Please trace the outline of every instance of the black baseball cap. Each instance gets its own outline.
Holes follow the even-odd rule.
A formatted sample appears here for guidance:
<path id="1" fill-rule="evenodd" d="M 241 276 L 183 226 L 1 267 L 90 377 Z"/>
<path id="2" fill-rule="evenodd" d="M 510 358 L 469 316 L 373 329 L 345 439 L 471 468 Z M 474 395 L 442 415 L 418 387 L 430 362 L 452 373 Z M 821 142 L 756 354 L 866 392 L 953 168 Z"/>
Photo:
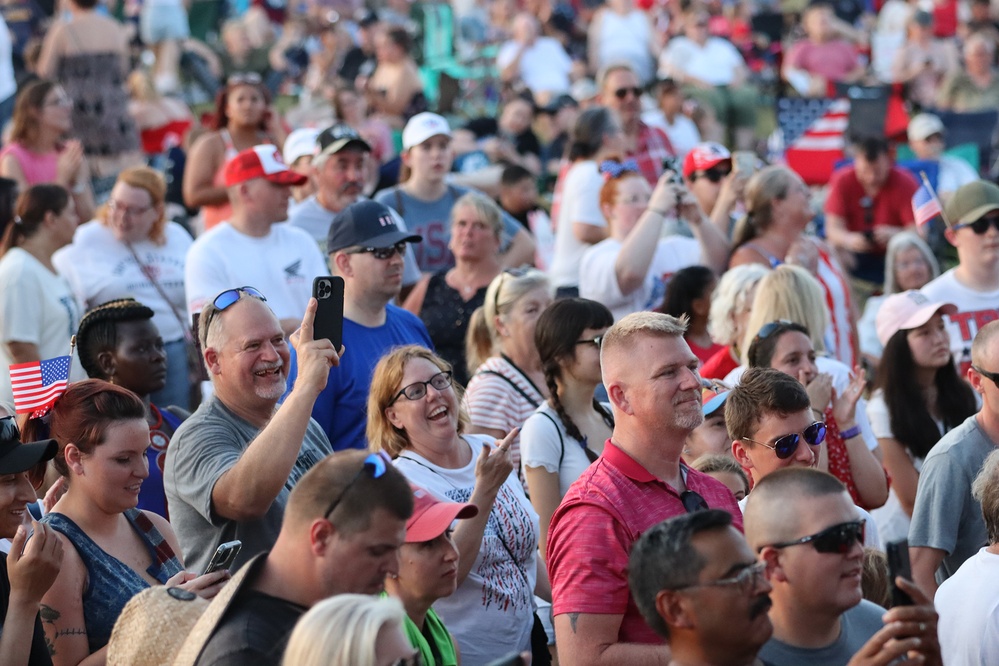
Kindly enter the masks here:
<path id="1" fill-rule="evenodd" d="M 13 416 L 9 416 L 0 419 L 0 475 L 17 474 L 27 471 L 39 463 L 54 458 L 57 451 L 57 442 L 53 438 L 36 442 L 24 443 L 20 442 L 20 433 Z"/>
<path id="2" fill-rule="evenodd" d="M 422 236 L 399 229 L 394 216 L 388 207 L 371 200 L 364 200 L 353 203 L 334 216 L 330 228 L 327 241 L 327 251 L 331 253 L 354 246 L 383 248 L 390 247 L 402 242 L 422 242 Z"/>
<path id="3" fill-rule="evenodd" d="M 365 140 L 361 138 L 357 131 L 345 123 L 337 123 L 322 131 L 317 138 L 318 156 L 323 157 L 337 153 L 349 146 L 355 146 L 369 152 L 373 149 Z"/>

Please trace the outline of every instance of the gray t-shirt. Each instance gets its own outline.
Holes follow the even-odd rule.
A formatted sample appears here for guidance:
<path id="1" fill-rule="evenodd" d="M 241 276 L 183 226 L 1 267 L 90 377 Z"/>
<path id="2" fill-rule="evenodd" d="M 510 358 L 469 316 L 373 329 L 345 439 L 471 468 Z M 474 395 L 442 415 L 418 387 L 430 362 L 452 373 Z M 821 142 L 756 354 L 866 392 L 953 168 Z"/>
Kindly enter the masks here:
<path id="1" fill-rule="evenodd" d="M 850 660 L 873 635 L 883 627 L 882 619 L 885 609 L 867 600 L 863 600 L 857 605 L 841 615 L 841 633 L 836 641 L 824 648 L 802 648 L 791 646 L 772 637 L 757 654 L 759 658 L 768 664 L 775 666 L 845 666 Z"/>
<path id="2" fill-rule="evenodd" d="M 234 465 L 260 430 L 231 411 L 216 396 L 212 396 L 195 411 L 178 429 L 171 440 L 164 469 L 164 482 L 171 522 L 182 547 L 186 569 L 199 573 L 204 571 L 212 555 L 220 544 L 235 539 L 242 541 L 242 547 L 232 569 L 237 569 L 258 553 L 272 548 L 279 532 L 290 490 L 309 469 L 332 451 L 327 437 L 317 423 L 311 419 L 299 454 L 286 483 L 263 517 L 246 521 L 229 520 L 217 515 L 212 504 L 212 491 L 220 476 Z"/>
<path id="3" fill-rule="evenodd" d="M 303 229 L 315 239 L 324 257 L 328 262 L 327 242 L 329 231 L 332 221 L 336 214 L 323 207 L 316 199 L 316 195 L 311 195 L 289 211 L 288 224 Z M 413 249 L 413 244 L 409 244 L 406 251 L 403 278 L 403 285 L 407 286 L 416 283 L 421 276 Z M 396 224 L 402 232 L 407 230 L 405 223 L 400 216 L 391 210 Z M 366 200 L 363 196 L 357 201 Z"/>
<path id="4" fill-rule="evenodd" d="M 979 427 L 976 415 L 972 415 L 962 424 L 945 435 L 928 453 L 921 470 L 909 532 L 909 546 L 914 547 L 929 547 L 942 550 L 947 553 L 936 573 L 937 582 L 941 582 L 954 574 L 965 561 L 989 542 L 980 505 L 971 495 L 971 487 L 986 458 L 997 447 Z"/>

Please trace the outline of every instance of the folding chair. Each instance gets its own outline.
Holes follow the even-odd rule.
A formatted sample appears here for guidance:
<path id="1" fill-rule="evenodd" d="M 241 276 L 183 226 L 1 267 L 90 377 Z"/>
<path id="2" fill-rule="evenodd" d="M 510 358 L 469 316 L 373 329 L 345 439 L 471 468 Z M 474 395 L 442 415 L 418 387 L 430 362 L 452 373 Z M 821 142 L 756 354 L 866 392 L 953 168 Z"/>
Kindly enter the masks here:
<path id="1" fill-rule="evenodd" d="M 971 143 L 979 147 L 979 171 L 988 172 L 992 164 L 995 141 L 995 135 L 999 121 L 999 110 L 990 109 L 984 111 L 963 113 L 947 111 L 938 111 L 934 112 L 941 120 L 946 129 L 945 138 L 947 148 L 955 147 L 962 144 Z"/>

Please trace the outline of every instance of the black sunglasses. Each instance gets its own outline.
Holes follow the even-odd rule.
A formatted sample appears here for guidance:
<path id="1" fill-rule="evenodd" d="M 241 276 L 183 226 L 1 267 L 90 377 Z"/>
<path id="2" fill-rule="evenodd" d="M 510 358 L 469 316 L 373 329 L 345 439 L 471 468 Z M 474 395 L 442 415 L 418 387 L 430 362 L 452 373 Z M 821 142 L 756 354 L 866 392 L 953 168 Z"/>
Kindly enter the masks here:
<path id="1" fill-rule="evenodd" d="M 346 485 L 343 490 L 337 498 L 333 500 L 323 515 L 324 518 L 328 518 L 347 494 L 360 477 L 367 471 L 375 479 L 382 477 L 391 463 L 389 456 L 383 451 L 370 454 L 364 458 L 362 467 Z"/>
<path id="2" fill-rule="evenodd" d="M 680 494 L 680 499 L 685 509 L 686 513 L 692 513 L 710 508 L 704 498 L 694 491 L 690 490 L 686 490 Z"/>
<path id="3" fill-rule="evenodd" d="M 793 541 L 771 544 L 775 548 L 782 548 L 809 543 L 820 553 L 847 554 L 856 543 L 863 544 L 865 533 L 865 520 L 860 520 L 851 522 L 837 524 L 819 532 Z"/>
<path id="4" fill-rule="evenodd" d="M 778 437 L 773 444 L 762 442 L 746 437 L 740 439 L 761 445 L 774 451 L 777 457 L 782 460 L 791 457 L 798 448 L 799 438 L 797 432 Z M 815 422 L 803 430 L 805 442 L 811 446 L 820 446 L 825 438 L 827 430 L 826 424 L 821 422 Z"/>
<path id="5" fill-rule="evenodd" d="M 597 335 L 592 338 L 586 339 L 577 340 L 574 345 L 588 344 L 592 344 L 599 348 L 601 347 L 604 335 Z"/>
<path id="6" fill-rule="evenodd" d="M 6 416 L 1 418 L 0 419 L 0 442 L 20 442 L 20 432 L 15 419 L 15 416 Z"/>
<path id="7" fill-rule="evenodd" d="M 692 182 L 698 178 L 704 178 L 712 183 L 717 184 L 731 173 L 731 170 L 725 170 L 713 168 L 693 173 Z"/>
<path id="8" fill-rule="evenodd" d="M 452 385 L 453 377 L 451 371 L 442 371 L 431 377 L 428 381 L 422 382 L 415 382 L 404 387 L 395 395 L 389 405 L 394 404 L 399 398 L 403 396 L 412 401 L 419 400 L 425 397 L 427 393 L 427 385 L 432 386 L 438 391 L 443 391 Z"/>
<path id="9" fill-rule="evenodd" d="M 956 225 L 955 230 L 965 228 L 969 228 L 977 235 L 984 235 L 988 230 L 990 226 L 992 226 L 999 230 L 999 216 L 991 216 L 987 217 L 983 217 L 973 222 Z"/>
<path id="10" fill-rule="evenodd" d="M 614 92 L 615 97 L 623 100 L 630 94 L 637 98 L 641 97 L 642 92 L 642 88 L 635 86 L 637 87 L 627 87 L 616 89 Z"/>
<path id="11" fill-rule="evenodd" d="M 391 258 L 396 255 L 404 256 L 406 249 L 407 243 L 403 241 L 391 246 L 382 248 L 366 247 L 359 247 L 345 252 L 348 254 L 355 254 L 370 253 L 375 258 L 379 260 L 386 260 Z"/>
<path id="12" fill-rule="evenodd" d="M 999 388 L 999 373 L 997 373 L 986 371 L 972 364 L 971 368 L 980 375 L 990 380 Z"/>
<path id="13" fill-rule="evenodd" d="M 793 324 L 790 320 L 780 319 L 768 323 L 763 326 L 756 335 L 756 339 L 761 340 L 766 339 L 775 333 L 777 330 Z"/>

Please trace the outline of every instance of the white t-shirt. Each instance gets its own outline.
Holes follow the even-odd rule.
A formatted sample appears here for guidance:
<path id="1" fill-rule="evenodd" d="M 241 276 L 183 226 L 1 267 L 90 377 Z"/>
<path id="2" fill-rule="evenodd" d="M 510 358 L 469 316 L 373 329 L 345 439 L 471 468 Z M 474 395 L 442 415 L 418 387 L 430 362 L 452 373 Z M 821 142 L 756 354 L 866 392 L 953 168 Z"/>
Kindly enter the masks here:
<path id="1" fill-rule="evenodd" d="M 937 186 L 937 193 L 942 196 L 952 194 L 963 185 L 979 180 L 979 174 L 963 159 L 950 155 L 942 155 L 938 161 L 939 167 Z"/>
<path id="2" fill-rule="evenodd" d="M 710 36 L 703 46 L 684 36 L 678 36 L 671 40 L 660 57 L 659 66 L 660 76 L 681 73 L 716 86 L 730 85 L 734 81 L 737 70 L 745 65 L 745 61 L 735 47 L 725 39 Z"/>
<path id="3" fill-rule="evenodd" d="M 0 402 L 13 413 L 13 396 L 8 369 L 12 362 L 5 344 L 12 341 L 35 344 L 42 360 L 70 354 L 70 338 L 76 333 L 81 317 L 81 310 L 66 279 L 52 272 L 25 250 L 14 246 L 0 260 L 0 363 Z M 86 375 L 79 363 L 77 355 L 73 353 L 73 364 L 70 375 L 70 381 L 84 379 Z"/>
<path id="4" fill-rule="evenodd" d="M 608 238 L 585 251 L 580 264 L 580 296 L 602 303 L 610 309 L 616 322 L 629 313 L 653 309 L 662 303 L 665 292 L 666 284 L 673 274 L 686 267 L 705 263 L 699 242 L 691 238 L 672 236 L 659 241 L 648 272 L 644 281 L 640 287 L 627 295 L 622 293 L 615 272 L 615 264 L 623 243 L 613 238 Z"/>
<path id="5" fill-rule="evenodd" d="M 573 231 L 573 223 L 579 222 L 603 228 L 608 226 L 599 206 L 599 194 L 604 182 L 599 172 L 597 163 L 591 159 L 573 164 L 566 173 L 564 185 L 560 191 L 557 209 L 555 213 L 555 236 L 554 251 L 549 276 L 555 288 L 578 286 L 580 277 L 579 273 L 581 256 L 591 246 L 579 240 Z"/>
<path id="6" fill-rule="evenodd" d="M 958 309 L 957 314 L 945 316 L 951 340 L 951 350 L 961 376 L 965 376 L 971 364 L 971 348 L 972 342 L 980 327 L 989 322 L 999 318 L 999 291 L 983 292 L 972 290 L 957 280 L 955 273 L 956 269 L 951 269 L 921 288 L 922 293 L 932 301 L 941 301 L 953 303 Z"/>
<path id="7" fill-rule="evenodd" d="M 907 538 L 910 524 L 910 517 L 903 508 L 893 487 L 889 491 L 889 497 L 883 506 L 872 511 L 872 515 L 877 522 L 879 530 L 886 542 L 894 541 Z M 874 435 L 878 438 L 894 438 L 890 421 L 890 416 L 881 388 L 872 394 L 866 410 Z M 921 470 L 923 463 L 923 458 L 914 457 L 910 452 L 906 451 L 917 472 Z M 942 423 L 937 421 L 938 429 L 942 431 Z"/>
<path id="8" fill-rule="evenodd" d="M 820 373 L 830 374 L 833 387 L 838 392 L 844 391 L 850 383 L 850 368 L 841 362 L 828 357 L 820 356 L 816 358 L 816 365 Z M 857 403 L 855 414 L 856 425 L 861 427 L 862 435 L 870 450 L 875 450 L 878 445 L 877 439 L 872 430 L 867 414 L 867 403 L 864 398 L 860 398 Z M 743 366 L 739 366 L 726 375 L 723 381 L 730 386 L 734 386 L 740 383 L 741 378 L 747 368 Z"/>
<path id="9" fill-rule="evenodd" d="M 938 631 L 940 647 L 947 666 L 977 666 L 999 664 L 999 555 L 993 554 L 983 547 L 978 553 L 965 561 L 955 574 L 943 582 L 938 589 L 934 598 L 934 604 L 939 616 Z"/>
<path id="10" fill-rule="evenodd" d="M 538 37 L 532 46 L 526 49 L 521 57 L 519 65 L 519 75 L 525 85 L 535 94 L 544 92 L 557 93 L 568 92 L 570 85 L 569 75 L 572 68 L 572 62 L 562 45 L 555 39 L 548 37 Z M 522 45 L 515 41 L 508 41 L 502 45 L 495 60 L 498 69 L 503 70 L 513 62 Z"/>
<path id="11" fill-rule="evenodd" d="M 669 123 L 662 112 L 659 109 L 643 112 L 641 120 L 648 125 L 662 129 L 667 135 L 679 161 L 682 162 L 688 152 L 701 142 L 701 138 L 698 128 L 691 118 L 683 114 L 675 116 L 673 123 Z"/>
<path id="12" fill-rule="evenodd" d="M 863 313 L 857 325 L 859 344 L 861 352 L 879 358 L 883 352 L 883 348 L 877 336 L 876 327 L 876 319 L 879 309 L 887 296 L 881 295 L 869 297 L 865 304 Z"/>
<path id="13" fill-rule="evenodd" d="M 630 64 L 641 82 L 649 82 L 654 76 L 654 63 L 651 49 L 652 33 L 651 24 L 647 16 L 642 10 L 635 8 L 623 16 L 606 7 L 600 16 L 598 41 L 596 45 L 598 57 L 598 67 L 602 68 L 614 63 L 622 61 Z"/>
<path id="14" fill-rule="evenodd" d="M 248 285 L 258 289 L 267 299 L 267 303 L 279 319 L 303 317 L 315 277 L 328 274 L 327 266 L 314 241 L 308 233 L 284 223 L 273 224 L 267 235 L 259 238 L 249 236 L 238 231 L 226 221 L 217 225 L 194 241 L 189 251 L 185 274 L 188 314 L 200 312 L 204 304 L 224 290 Z"/>
<path id="15" fill-rule="evenodd" d="M 172 342 L 185 339 L 181 324 L 171 308 L 170 302 L 182 317 L 186 317 L 184 283 L 186 256 L 193 242 L 191 237 L 183 227 L 170 221 L 164 228 L 166 242 L 159 246 L 148 239 L 132 245 L 141 261 L 152 273 L 171 302 L 165 300 L 126 246 L 115 238 L 111 230 L 98 221 L 93 220 L 78 227 L 74 235 L 73 243 L 57 251 L 53 258 L 53 263 L 59 272 L 69 283 L 77 300 L 87 309 L 115 299 L 131 297 L 154 310 L 154 324 L 165 342 Z"/>
<path id="16" fill-rule="evenodd" d="M 539 519 L 515 474 L 511 473 L 497 494 L 478 554 L 466 579 L 451 596 L 437 600 L 433 605 L 460 647 L 463 665 L 481 666 L 511 652 L 529 650 L 534 618 L 533 592 L 536 582 L 537 550 L 539 534 Z M 480 435 L 463 435 L 462 440 L 471 450 L 470 462 L 464 468 L 452 469 L 439 467 L 411 450 L 404 451 L 393 463 L 412 484 L 423 488 L 440 499 L 455 502 L 469 502 L 475 483 L 475 468 L 483 443 L 493 446 L 493 438 Z"/>
<path id="17" fill-rule="evenodd" d="M 568 434 L 562 421 L 557 412 L 545 401 L 524 423 L 520 434 L 521 462 L 522 468 L 543 468 L 548 472 L 558 474 L 560 495 L 564 496 L 570 486 L 591 464 L 580 442 Z M 605 403 L 605 408 L 609 410 L 609 405 Z"/>

